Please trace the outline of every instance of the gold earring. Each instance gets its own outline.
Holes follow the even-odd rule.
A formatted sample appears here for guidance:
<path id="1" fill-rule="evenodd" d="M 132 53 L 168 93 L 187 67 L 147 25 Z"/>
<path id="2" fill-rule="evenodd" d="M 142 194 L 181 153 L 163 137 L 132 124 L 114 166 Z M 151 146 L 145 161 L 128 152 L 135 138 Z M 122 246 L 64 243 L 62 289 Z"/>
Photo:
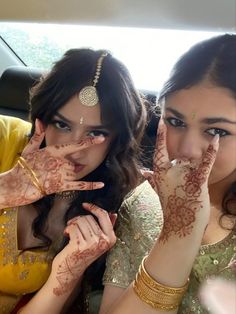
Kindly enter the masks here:
<path id="1" fill-rule="evenodd" d="M 108 54 L 109 53 L 102 53 L 97 62 L 97 65 L 95 75 L 93 81 L 93 85 L 91 86 L 85 86 L 84 89 L 83 87 L 79 93 L 79 99 L 81 103 L 82 104 L 86 106 L 95 106 L 98 102 L 99 100 L 96 87 L 97 84 L 101 73 L 101 69 L 103 60 Z"/>

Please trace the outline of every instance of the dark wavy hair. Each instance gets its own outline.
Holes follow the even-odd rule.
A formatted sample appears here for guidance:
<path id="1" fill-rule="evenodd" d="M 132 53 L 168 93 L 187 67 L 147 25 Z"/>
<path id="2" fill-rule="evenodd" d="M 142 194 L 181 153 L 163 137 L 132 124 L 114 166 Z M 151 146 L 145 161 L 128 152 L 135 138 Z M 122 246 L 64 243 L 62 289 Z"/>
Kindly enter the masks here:
<path id="1" fill-rule="evenodd" d="M 227 88 L 236 100 L 236 34 L 224 34 L 201 42 L 195 45 L 180 58 L 174 66 L 169 78 L 160 93 L 158 101 L 161 103 L 172 94 L 180 90 L 189 88 L 203 81 L 207 81 L 216 86 Z M 225 193 L 222 203 L 223 212 L 221 218 L 225 215 L 231 216 L 236 216 L 236 182 L 234 182 Z"/>
<path id="2" fill-rule="evenodd" d="M 86 214 L 85 210 L 81 207 L 82 202 L 91 202 L 109 211 L 116 212 L 120 206 L 126 194 L 136 187 L 140 181 L 139 163 L 141 151 L 140 148 L 140 142 L 143 136 L 147 114 L 144 102 L 135 88 L 127 68 L 109 53 L 104 59 L 102 64 L 101 73 L 96 87 L 99 98 L 99 103 L 101 107 L 101 117 L 102 123 L 111 125 L 111 128 L 115 135 L 114 139 L 111 143 L 107 157 L 101 165 L 82 180 L 91 181 L 101 181 L 105 183 L 104 189 L 80 192 L 77 198 L 70 205 L 64 217 L 65 223 L 70 219 L 76 216 Z M 31 90 L 30 100 L 32 128 L 31 135 L 34 131 L 36 118 L 40 119 L 45 125 L 50 124 L 56 112 L 84 87 L 88 85 L 92 85 L 96 69 L 97 62 L 104 50 L 95 51 L 90 49 L 71 49 L 65 53 L 61 60 L 55 63 L 51 71 L 44 77 L 42 77 L 38 84 Z M 43 232 L 48 215 L 53 204 L 54 195 L 44 198 L 34 203 L 38 213 L 32 227 L 35 236 L 41 238 L 48 246 L 52 241 L 46 237 Z M 65 240 L 60 249 L 66 244 Z"/>

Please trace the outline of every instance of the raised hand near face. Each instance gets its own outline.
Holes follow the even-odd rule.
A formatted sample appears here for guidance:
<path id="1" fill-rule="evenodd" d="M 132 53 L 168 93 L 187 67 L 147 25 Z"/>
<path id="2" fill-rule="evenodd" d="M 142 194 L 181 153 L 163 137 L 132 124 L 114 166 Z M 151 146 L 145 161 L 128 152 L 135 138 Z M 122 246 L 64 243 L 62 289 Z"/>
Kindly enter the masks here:
<path id="1" fill-rule="evenodd" d="M 66 156 L 74 152 L 77 152 L 85 149 L 93 145 L 102 143 L 104 140 L 103 136 L 91 138 L 81 141 L 77 143 L 48 146 L 42 149 L 40 147 L 45 135 L 44 131 L 41 125 L 40 121 L 36 120 L 36 127 L 35 132 L 28 144 L 25 148 L 19 162 L 9 171 L 1 175 L 0 180 L 1 185 L 0 208 L 4 208 L 10 206 L 14 206 L 25 205 L 36 201 L 46 195 L 69 190 L 90 190 L 102 188 L 105 185 L 101 182 L 90 182 L 76 181 L 75 165 L 67 160 Z"/>
<path id="2" fill-rule="evenodd" d="M 54 282 L 54 287 L 53 291 L 55 295 L 62 295 L 73 289 L 88 266 L 94 262 L 99 257 L 112 247 L 116 241 L 116 237 L 114 233 L 113 228 L 116 218 L 116 214 L 109 214 L 104 210 L 94 205 L 85 202 L 83 205 L 85 209 L 89 211 L 98 218 L 98 224 L 92 215 L 80 216 L 73 219 L 68 222 L 65 232 L 70 238 L 68 245 L 55 257 L 52 267 L 52 272 L 49 280 Z"/>
<path id="3" fill-rule="evenodd" d="M 163 242 L 167 241 L 170 236 L 184 237 L 191 233 L 196 220 L 197 215 L 200 216 L 203 224 L 207 224 L 209 217 L 210 207 L 208 191 L 208 177 L 215 160 L 218 148 L 218 137 L 214 138 L 201 158 L 197 163 L 186 159 L 181 159 L 170 161 L 167 150 L 166 143 L 166 127 L 162 120 L 158 130 L 158 139 L 156 144 L 156 148 L 154 156 L 153 169 L 153 173 L 143 173 L 158 194 L 162 205 L 164 216 L 164 224 L 160 239 Z"/>

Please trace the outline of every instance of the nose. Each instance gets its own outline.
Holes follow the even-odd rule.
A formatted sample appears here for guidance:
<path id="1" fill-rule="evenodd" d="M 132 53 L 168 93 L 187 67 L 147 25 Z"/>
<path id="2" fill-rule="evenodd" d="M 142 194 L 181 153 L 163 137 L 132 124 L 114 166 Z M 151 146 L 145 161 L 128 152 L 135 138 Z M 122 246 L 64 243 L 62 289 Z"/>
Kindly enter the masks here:
<path id="1" fill-rule="evenodd" d="M 67 142 L 74 143 L 78 143 L 85 138 L 84 132 L 77 130 L 73 132 L 72 131 L 68 139 L 68 136 L 67 138 Z M 86 153 L 86 149 L 82 149 L 84 150 L 79 150 L 72 153 L 68 155 L 69 159 L 76 160 L 78 160 L 84 157 Z"/>
<path id="2" fill-rule="evenodd" d="M 77 142 L 77 143 L 83 139 L 84 139 L 84 133 L 82 131 L 78 130 L 75 131 L 70 133 L 70 136 L 69 141 L 72 142 Z M 68 141 L 68 138 L 67 139 Z"/>
<path id="3" fill-rule="evenodd" d="M 200 138 L 199 135 L 191 133 L 192 132 L 187 132 L 181 138 L 179 142 L 178 153 L 178 157 L 182 159 L 187 159 L 193 161 L 197 161 L 202 158 L 203 153 L 207 147 L 207 144 L 202 141 L 204 140 Z"/>

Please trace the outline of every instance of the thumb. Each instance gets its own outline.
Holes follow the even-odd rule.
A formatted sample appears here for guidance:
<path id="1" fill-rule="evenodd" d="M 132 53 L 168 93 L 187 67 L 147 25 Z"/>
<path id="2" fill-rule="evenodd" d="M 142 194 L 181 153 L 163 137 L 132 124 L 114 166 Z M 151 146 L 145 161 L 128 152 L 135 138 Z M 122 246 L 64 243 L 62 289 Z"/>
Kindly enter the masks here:
<path id="1" fill-rule="evenodd" d="M 44 128 L 42 122 L 38 119 L 36 119 L 35 122 L 35 130 L 33 135 L 30 140 L 28 144 L 23 151 L 22 156 L 25 156 L 30 153 L 34 152 L 34 151 L 39 149 L 42 142 L 45 136 Z"/>

